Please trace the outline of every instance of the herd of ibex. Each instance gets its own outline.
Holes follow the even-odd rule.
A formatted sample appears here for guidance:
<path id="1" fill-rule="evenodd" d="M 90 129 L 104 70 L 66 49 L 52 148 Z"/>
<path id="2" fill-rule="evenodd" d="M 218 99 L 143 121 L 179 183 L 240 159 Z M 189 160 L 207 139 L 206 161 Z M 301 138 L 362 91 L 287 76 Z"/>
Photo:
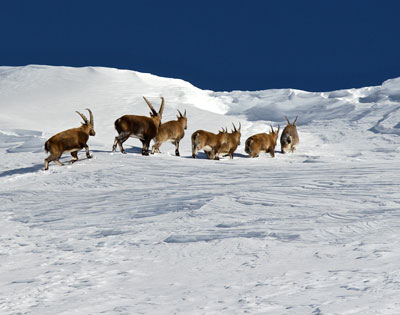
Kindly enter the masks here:
<path id="1" fill-rule="evenodd" d="M 151 111 L 149 116 L 125 115 L 117 119 L 114 123 L 115 128 L 118 134 L 115 138 L 112 149 L 114 153 L 118 144 L 121 153 L 126 153 L 122 145 L 129 137 L 138 138 L 142 143 L 142 155 L 148 155 L 151 139 L 154 143 L 150 153 L 158 152 L 162 143 L 169 141 L 175 145 L 175 154 L 179 157 L 179 142 L 184 136 L 184 132 L 187 128 L 186 110 L 182 113 L 178 110 L 179 115 L 176 120 L 161 123 L 165 101 L 161 96 L 161 104 L 158 113 L 154 108 L 150 101 L 143 97 Z M 80 127 L 66 130 L 59 133 L 48 139 L 45 144 L 45 151 L 51 153 L 45 160 L 45 170 L 48 169 L 49 162 L 53 161 L 59 165 L 63 165 L 59 160 L 63 153 L 71 153 L 72 157 L 71 163 L 78 161 L 78 152 L 85 147 L 87 159 L 91 157 L 87 143 L 89 136 L 95 136 L 93 115 L 90 109 L 87 109 L 90 115 L 90 122 L 82 113 L 77 112 L 82 118 L 84 122 Z M 224 156 L 228 156 L 232 159 L 235 151 L 240 144 L 241 130 L 241 123 L 237 128 L 233 123 L 233 128 L 230 133 L 226 128 L 221 130 L 216 134 L 202 130 L 195 131 L 191 136 L 192 150 L 192 157 L 196 158 L 198 151 L 203 149 L 208 159 L 218 159 Z M 280 127 L 275 130 L 271 125 L 271 132 L 255 134 L 248 138 L 245 143 L 245 151 L 251 158 L 258 157 L 261 152 L 269 153 L 271 157 L 275 157 L 275 147 L 277 143 Z M 292 124 L 285 115 L 287 124 L 283 131 L 280 139 L 281 145 L 281 151 L 284 155 L 287 151 L 294 153 L 299 142 L 296 125 L 297 117 Z"/>

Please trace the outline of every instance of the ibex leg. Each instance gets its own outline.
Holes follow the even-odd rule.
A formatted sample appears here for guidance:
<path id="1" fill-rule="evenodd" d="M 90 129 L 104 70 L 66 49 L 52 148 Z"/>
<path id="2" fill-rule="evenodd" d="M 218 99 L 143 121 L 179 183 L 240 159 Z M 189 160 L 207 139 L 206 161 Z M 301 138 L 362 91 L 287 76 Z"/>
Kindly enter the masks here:
<path id="1" fill-rule="evenodd" d="M 122 143 L 123 143 L 128 139 L 130 135 L 129 133 L 121 132 L 117 137 L 116 135 L 113 146 L 113 150 L 111 151 L 115 152 L 117 144 L 118 144 L 119 148 L 120 148 L 120 152 L 125 154 L 126 153 L 122 145 Z"/>
<path id="2" fill-rule="evenodd" d="M 85 147 L 86 155 L 88 159 L 92 158 L 91 154 L 90 156 L 89 148 L 86 144 Z"/>
<path id="3" fill-rule="evenodd" d="M 142 144 L 143 144 L 142 149 L 142 155 L 146 155 L 147 156 L 149 155 L 148 150 L 150 143 L 151 140 L 141 140 Z"/>
<path id="4" fill-rule="evenodd" d="M 176 156 L 180 156 L 179 149 L 179 141 L 177 141 L 173 144 L 175 144 L 175 152 Z"/>
<path id="5" fill-rule="evenodd" d="M 60 155 L 56 155 L 50 154 L 50 156 L 49 157 L 45 159 L 45 170 L 49 170 L 48 169 L 49 162 L 53 161 L 59 165 L 59 166 L 63 166 L 64 164 L 63 165 L 60 161 L 59 163 L 59 158 L 61 157 Z"/>
<path id="6" fill-rule="evenodd" d="M 78 152 L 76 151 L 70 153 L 72 154 L 70 155 L 74 158 L 69 162 L 72 164 L 78 160 Z"/>
<path id="7" fill-rule="evenodd" d="M 162 143 L 155 142 L 157 143 L 153 144 L 151 154 L 154 154 L 154 152 L 161 153 L 159 149 L 159 148 L 161 144 Z"/>

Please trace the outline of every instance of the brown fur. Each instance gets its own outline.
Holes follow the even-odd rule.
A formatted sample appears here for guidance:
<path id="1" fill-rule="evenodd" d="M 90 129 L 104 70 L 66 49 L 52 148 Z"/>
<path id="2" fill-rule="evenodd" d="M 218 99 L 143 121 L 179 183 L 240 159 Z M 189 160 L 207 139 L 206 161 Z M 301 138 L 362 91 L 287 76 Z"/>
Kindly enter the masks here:
<path id="1" fill-rule="evenodd" d="M 178 109 L 179 117 L 177 114 L 177 120 L 171 121 L 161 124 L 156 135 L 154 139 L 153 138 L 154 143 L 152 147 L 152 155 L 156 150 L 159 154 L 160 152 L 159 148 L 163 142 L 169 141 L 175 145 L 175 152 L 176 156 L 180 156 L 179 149 L 179 144 L 180 140 L 184 137 L 184 132 L 187 128 L 187 124 L 186 109 L 183 115 Z"/>
<path id="2" fill-rule="evenodd" d="M 126 153 L 122 145 L 129 137 L 134 137 L 139 139 L 142 143 L 142 155 L 148 155 L 148 149 L 151 141 L 156 135 L 161 124 L 162 114 L 164 107 L 164 99 L 165 98 L 161 97 L 162 101 L 159 112 L 156 112 L 154 108 L 148 100 L 144 97 L 143 97 L 146 102 L 151 110 L 150 117 L 145 116 L 129 115 L 125 115 L 117 119 L 114 124 L 116 131 L 117 129 L 118 134 L 115 138 L 112 150 L 115 153 L 117 144 L 119 146 L 121 153 Z"/>
<path id="3" fill-rule="evenodd" d="M 294 153 L 299 142 L 299 139 L 296 126 L 297 116 L 292 125 L 286 116 L 285 117 L 287 121 L 287 124 L 283 131 L 280 139 L 281 147 L 281 151 L 284 155 L 287 151 Z"/>
<path id="4" fill-rule="evenodd" d="M 240 139 L 241 135 L 240 130 L 241 132 L 241 126 L 239 122 L 239 126 L 238 130 L 233 124 L 233 130 L 231 130 L 231 133 L 227 133 L 227 135 L 226 142 L 222 144 L 220 149 L 219 151 L 219 155 L 225 156 L 229 155 L 231 160 L 232 158 L 233 160 L 233 154 L 237 148 L 240 143 Z"/>
<path id="5" fill-rule="evenodd" d="M 260 133 L 252 136 L 247 139 L 245 143 L 245 152 L 249 154 L 251 158 L 258 157 L 260 152 L 270 153 L 271 157 L 275 156 L 274 152 L 278 137 L 279 133 L 279 126 L 275 132 L 271 125 L 271 132 L 268 134 L 264 133 Z"/>
<path id="6" fill-rule="evenodd" d="M 227 136 L 227 131 L 220 131 L 216 134 L 202 130 L 198 130 L 193 133 L 191 138 L 192 144 L 192 157 L 195 158 L 199 150 L 203 149 L 208 159 L 219 159 L 218 156 L 221 145 L 226 142 Z"/>
<path id="7" fill-rule="evenodd" d="M 88 109 L 90 116 L 90 121 L 81 113 L 77 112 L 83 119 L 85 123 L 80 127 L 69 129 L 56 134 L 47 140 L 45 144 L 45 151 L 50 153 L 49 157 L 46 158 L 44 163 L 46 171 L 48 168 L 49 162 L 53 161 L 61 166 L 63 165 L 59 160 L 64 152 L 70 152 L 73 158 L 72 163 L 76 162 L 78 159 L 78 152 L 84 147 L 86 151 L 86 155 L 88 159 L 92 157 L 89 152 L 89 147 L 88 149 L 87 143 L 89 136 L 95 136 L 93 116 L 91 111 Z"/>

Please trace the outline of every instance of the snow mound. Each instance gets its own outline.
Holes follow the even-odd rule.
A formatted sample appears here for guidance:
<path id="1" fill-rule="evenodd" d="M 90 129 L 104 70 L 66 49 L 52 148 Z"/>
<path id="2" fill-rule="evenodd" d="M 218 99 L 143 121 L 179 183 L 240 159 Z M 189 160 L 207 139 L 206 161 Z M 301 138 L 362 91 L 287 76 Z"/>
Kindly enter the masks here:
<path id="1" fill-rule="evenodd" d="M 400 79 L 388 80 L 380 86 L 316 93 L 292 89 L 224 92 L 203 91 L 184 81 L 131 71 L 96 67 L 74 68 L 30 65 L 25 67 L 0 67 L 0 223 L 0 312 L 7 314 L 369 314 L 397 314 L 400 308 L 398 300 L 399 284 L 400 234 L 399 229 Z M 149 115 L 143 96 L 147 97 L 157 109 L 162 95 L 167 100 L 162 121 L 174 120 L 178 110 L 187 110 L 188 126 L 180 145 L 181 158 L 174 155 L 175 147 L 168 143 L 162 145 L 160 154 L 141 156 L 141 142 L 130 138 L 125 145 L 128 154 L 112 153 L 111 148 L 115 136 L 114 121 L 123 114 Z M 85 107 L 93 110 L 96 135 L 87 141 L 94 159 L 87 159 L 82 151 L 79 161 L 70 166 L 68 153 L 62 157 L 64 168 L 51 163 L 48 171 L 43 171 L 44 141 L 57 132 L 80 125 L 81 119 L 74 111 L 85 112 Z M 241 142 L 232 160 L 209 161 L 202 153 L 197 160 L 191 157 L 190 135 L 197 129 L 213 131 L 240 123 L 242 127 Z M 296 116 L 300 143 L 297 153 L 282 155 L 277 144 L 275 159 L 265 155 L 251 160 L 243 150 L 246 137 L 286 124 L 285 115 L 292 121 Z"/>

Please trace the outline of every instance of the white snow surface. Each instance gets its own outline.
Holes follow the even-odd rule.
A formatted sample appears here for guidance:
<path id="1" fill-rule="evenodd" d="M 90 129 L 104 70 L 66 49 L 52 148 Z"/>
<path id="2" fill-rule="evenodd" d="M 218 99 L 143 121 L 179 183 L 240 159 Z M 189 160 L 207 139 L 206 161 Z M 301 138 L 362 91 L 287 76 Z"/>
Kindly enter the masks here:
<path id="1" fill-rule="evenodd" d="M 400 314 L 400 162 L 400 78 L 386 81 L 380 86 L 319 93 L 288 89 L 277 90 L 217 92 L 201 90 L 184 81 L 131 71 L 96 67 L 74 68 L 30 65 L 23 67 L 0 67 L 0 314 Z M 126 155 L 110 152 L 115 135 L 114 120 L 125 114 L 148 115 L 149 110 L 142 97 L 146 96 L 158 110 L 163 95 L 166 102 L 163 121 L 175 119 L 178 110 L 187 110 L 188 128 L 180 146 L 181 158 L 174 155 L 174 145 L 167 143 L 162 145 L 160 154 L 141 156 L 141 142 L 132 138 L 125 142 Z M 87 141 L 94 158 L 88 160 L 82 150 L 79 162 L 69 165 L 70 155 L 63 155 L 64 168 L 51 162 L 49 171 L 44 171 L 44 141 L 57 132 L 80 125 L 81 119 L 74 111 L 86 113 L 85 108 L 93 110 L 96 135 Z M 241 142 L 233 160 L 208 161 L 202 152 L 197 160 L 191 157 L 190 135 L 197 129 L 214 131 L 240 121 L 242 128 Z M 283 155 L 277 145 L 275 158 L 263 154 L 257 159 L 249 159 L 244 151 L 245 140 L 253 134 L 268 131 L 271 125 L 285 127 L 285 114 L 292 120 L 298 115 L 297 128 L 301 142 L 296 153 Z"/>

